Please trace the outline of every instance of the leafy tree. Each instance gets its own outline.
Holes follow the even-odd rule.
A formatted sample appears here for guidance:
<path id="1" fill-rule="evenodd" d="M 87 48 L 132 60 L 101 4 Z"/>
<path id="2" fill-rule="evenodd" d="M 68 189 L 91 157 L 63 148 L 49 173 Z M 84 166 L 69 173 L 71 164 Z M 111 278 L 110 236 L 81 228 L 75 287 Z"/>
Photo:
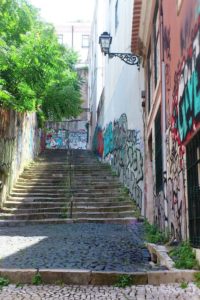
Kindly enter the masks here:
<path id="1" fill-rule="evenodd" d="M 73 68 L 78 58 L 75 52 L 60 45 L 52 25 L 40 21 L 36 10 L 24 0 L 0 0 L 0 102 L 2 106 L 22 112 L 29 111 L 37 111 L 41 121 L 47 118 L 55 120 L 60 120 L 65 117 L 77 116 L 80 112 L 81 99 L 80 98 L 80 86 L 81 82 L 77 74 Z"/>

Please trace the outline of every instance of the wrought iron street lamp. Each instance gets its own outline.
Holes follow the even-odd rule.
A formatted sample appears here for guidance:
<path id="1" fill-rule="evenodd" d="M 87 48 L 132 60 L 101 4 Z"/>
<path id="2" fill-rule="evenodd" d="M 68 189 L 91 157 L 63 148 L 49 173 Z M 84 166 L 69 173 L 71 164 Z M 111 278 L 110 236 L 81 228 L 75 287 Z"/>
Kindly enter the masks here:
<path id="1" fill-rule="evenodd" d="M 128 64 L 131 65 L 137 65 L 139 70 L 140 62 L 139 56 L 136 55 L 131 53 L 111 53 L 110 50 L 110 46 L 112 42 L 112 38 L 108 32 L 104 32 L 100 35 L 99 39 L 99 43 L 101 48 L 101 51 L 105 54 L 103 55 L 108 55 L 109 58 L 118 57 L 123 61 Z"/>

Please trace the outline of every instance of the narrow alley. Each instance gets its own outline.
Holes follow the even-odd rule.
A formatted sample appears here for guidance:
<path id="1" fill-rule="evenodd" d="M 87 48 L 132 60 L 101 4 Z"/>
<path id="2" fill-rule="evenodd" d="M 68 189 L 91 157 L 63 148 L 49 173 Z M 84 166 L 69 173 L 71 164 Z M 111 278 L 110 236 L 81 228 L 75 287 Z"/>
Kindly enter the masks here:
<path id="1" fill-rule="evenodd" d="M 200 300 L 200 0 L 0 0 L 0 300 L 58 299 L 81 300 Z"/>

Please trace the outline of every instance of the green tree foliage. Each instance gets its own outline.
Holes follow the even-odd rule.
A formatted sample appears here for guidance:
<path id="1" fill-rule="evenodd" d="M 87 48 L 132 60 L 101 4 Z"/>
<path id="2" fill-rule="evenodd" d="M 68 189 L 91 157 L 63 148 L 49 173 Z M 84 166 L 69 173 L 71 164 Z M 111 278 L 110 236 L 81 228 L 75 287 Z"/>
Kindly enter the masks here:
<path id="1" fill-rule="evenodd" d="M 81 82 L 77 74 L 73 68 L 78 58 L 75 52 L 60 45 L 52 25 L 42 22 L 38 16 L 37 10 L 24 0 L 0 0 L 0 102 L 1 106 L 13 109 L 20 112 L 31 111 L 37 111 L 41 121 L 46 118 L 54 120 L 60 120 L 64 117 L 77 116 L 80 112 L 81 101 L 80 96 L 80 86 Z"/>

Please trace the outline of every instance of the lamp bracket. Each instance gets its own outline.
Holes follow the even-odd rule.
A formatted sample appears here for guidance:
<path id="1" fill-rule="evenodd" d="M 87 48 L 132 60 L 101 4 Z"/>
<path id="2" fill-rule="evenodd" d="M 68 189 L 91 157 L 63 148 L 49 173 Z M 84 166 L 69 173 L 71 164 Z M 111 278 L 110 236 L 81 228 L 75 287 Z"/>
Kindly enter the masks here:
<path id="1" fill-rule="evenodd" d="M 139 56 L 136 55 L 131 53 L 110 53 L 109 51 L 108 56 L 109 54 L 109 58 L 118 57 L 123 61 L 128 64 L 131 65 L 137 65 L 139 70 L 140 65 L 140 61 Z"/>

